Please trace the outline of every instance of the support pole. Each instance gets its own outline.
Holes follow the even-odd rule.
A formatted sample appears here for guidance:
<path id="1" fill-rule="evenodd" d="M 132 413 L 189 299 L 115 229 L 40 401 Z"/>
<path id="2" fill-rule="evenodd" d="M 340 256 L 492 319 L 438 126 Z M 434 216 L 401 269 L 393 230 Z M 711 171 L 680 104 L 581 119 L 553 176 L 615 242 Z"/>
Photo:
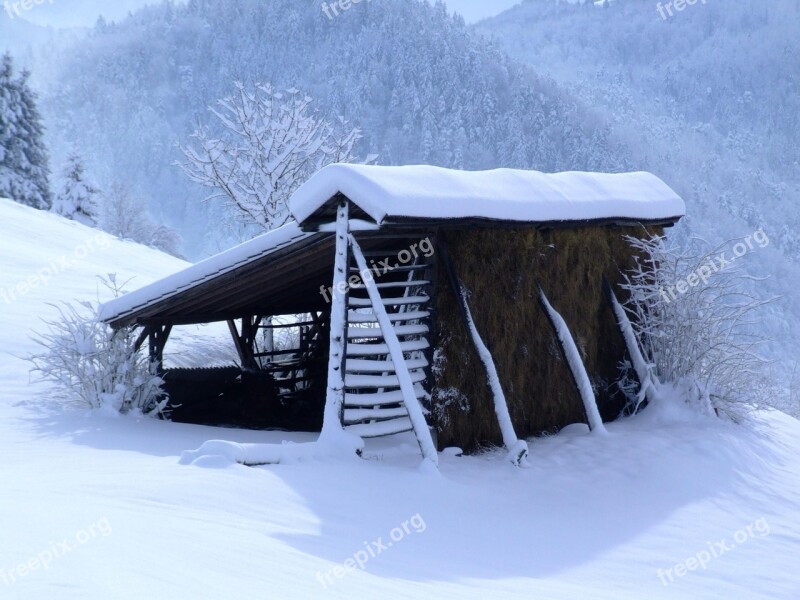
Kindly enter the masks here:
<path id="1" fill-rule="evenodd" d="M 172 329 L 171 325 L 153 326 L 149 331 L 148 344 L 149 342 L 149 353 L 150 361 L 156 363 L 157 373 L 164 374 L 163 363 L 163 352 L 167 341 Z"/>
<path id="2" fill-rule="evenodd" d="M 360 455 L 363 449 L 363 439 L 345 431 L 343 425 L 344 395 L 344 375 L 346 356 L 348 317 L 347 316 L 347 280 L 349 264 L 349 205 L 347 200 L 341 202 L 337 210 L 335 240 L 336 244 L 331 304 L 330 339 L 326 399 L 322 429 L 319 440 L 320 445 L 329 446 L 331 451 L 345 450 L 348 454 L 351 450 Z"/>
<path id="3" fill-rule="evenodd" d="M 634 413 L 636 414 L 645 398 L 651 406 L 656 401 L 657 395 L 658 380 L 654 374 L 652 365 L 645 360 L 628 315 L 618 300 L 608 280 L 604 276 L 603 281 L 603 289 L 610 303 L 627 348 L 635 372 L 640 384 L 640 388 Z"/>
<path id="4" fill-rule="evenodd" d="M 540 284 L 539 287 L 539 296 L 540 304 L 545 312 L 557 338 L 564 358 L 569 368 L 579 395 L 582 401 L 587 421 L 590 431 L 603 434 L 607 433 L 597 406 L 596 398 L 586 369 L 572 335 L 564 319 L 550 304 Z"/>
<path id="5" fill-rule="evenodd" d="M 458 300 L 465 323 L 486 371 L 488 384 L 492 393 L 495 411 L 501 431 L 504 444 L 508 452 L 508 458 L 513 464 L 518 466 L 524 464 L 529 451 L 527 444 L 524 440 L 519 440 L 515 432 L 496 366 L 490 351 L 483 341 L 474 322 L 469 306 L 465 287 L 458 277 L 454 266 L 443 239 L 440 244 L 440 251 L 447 270 L 452 290 Z"/>

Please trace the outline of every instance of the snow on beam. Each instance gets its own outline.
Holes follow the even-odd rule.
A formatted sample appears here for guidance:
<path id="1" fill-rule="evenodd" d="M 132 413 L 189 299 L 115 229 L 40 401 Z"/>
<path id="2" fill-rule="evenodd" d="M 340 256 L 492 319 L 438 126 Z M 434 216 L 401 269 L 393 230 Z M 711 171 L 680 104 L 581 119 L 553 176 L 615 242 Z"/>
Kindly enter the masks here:
<path id="1" fill-rule="evenodd" d="M 572 335 L 564 319 L 550 304 L 541 286 L 539 286 L 539 294 L 540 302 L 547 315 L 556 335 L 559 340 L 561 349 L 569 367 L 584 407 L 589 427 L 592 432 L 603 434 L 607 433 L 598 409 L 595 396 L 586 369 Z"/>
<path id="2" fill-rule="evenodd" d="M 348 324 L 347 317 L 346 294 L 339 292 L 346 289 L 348 270 L 348 258 L 349 234 L 348 227 L 349 209 L 347 201 L 339 205 L 337 212 L 336 244 L 330 326 L 330 344 L 326 399 L 322 429 L 319 439 L 319 443 L 330 448 L 331 452 L 348 454 L 352 451 L 359 455 L 363 450 L 363 439 L 345 431 L 343 425 L 344 389 L 344 371 Z"/>
<path id="3" fill-rule="evenodd" d="M 508 451 L 508 459 L 517 466 L 525 464 L 529 449 L 526 442 L 517 438 L 508 408 L 507 402 L 493 358 L 490 351 L 482 339 L 474 322 L 468 303 L 466 290 L 461 282 L 459 294 L 468 328 L 474 344 L 486 371 L 488 383 L 493 395 L 495 412 L 502 433 L 504 444 Z"/>
<path id="4" fill-rule="evenodd" d="M 493 358 L 490 351 L 483 341 L 477 329 L 469 307 L 467 293 L 464 285 L 458 278 L 455 267 L 443 241 L 440 251 L 446 266 L 450 282 L 454 292 L 458 297 L 462 313 L 476 349 L 486 370 L 488 383 L 492 393 L 495 411 L 501 431 L 504 445 L 508 451 L 508 458 L 514 465 L 523 466 L 527 464 L 527 458 L 529 451 L 527 443 L 523 440 L 518 439 L 509 412 L 507 402 Z"/>
<path id="5" fill-rule="evenodd" d="M 603 281 L 603 288 L 611 304 L 619 328 L 623 336 L 635 372 L 640 383 L 640 389 L 634 413 L 638 412 L 641 403 L 646 398 L 651 405 L 655 402 L 659 383 L 653 372 L 653 366 L 645 360 L 627 313 L 618 300 L 611 285 L 604 276 Z"/>
<path id="6" fill-rule="evenodd" d="M 378 289 L 374 281 L 371 271 L 357 242 L 354 237 L 350 234 L 350 244 L 374 311 L 393 362 L 400 389 L 403 394 L 403 401 L 406 408 L 424 460 L 438 466 L 438 455 L 426 420 L 421 405 L 417 399 L 413 381 L 407 365 L 400 342 L 384 306 Z"/>

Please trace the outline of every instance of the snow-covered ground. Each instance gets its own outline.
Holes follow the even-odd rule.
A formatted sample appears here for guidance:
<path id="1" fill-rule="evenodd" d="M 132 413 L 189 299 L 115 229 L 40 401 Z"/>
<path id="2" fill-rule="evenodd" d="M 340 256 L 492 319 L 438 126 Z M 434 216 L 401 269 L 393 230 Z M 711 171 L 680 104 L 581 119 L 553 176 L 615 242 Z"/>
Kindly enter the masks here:
<path id="1" fill-rule="evenodd" d="M 778 412 L 761 412 L 747 425 L 731 425 L 665 407 L 608 426 L 609 436 L 589 436 L 586 426 L 574 425 L 555 437 L 531 440 L 530 469 L 513 468 L 500 451 L 472 457 L 440 456 L 440 475 L 419 469 L 418 447 L 411 438 L 367 444 L 367 460 L 347 462 L 307 462 L 258 468 L 219 464 L 219 469 L 179 465 L 180 453 L 217 437 L 243 442 L 311 441 L 315 436 L 217 429 L 83 412 L 51 405 L 46 386 L 31 382 L 23 356 L 36 349 L 29 336 L 53 310 L 46 303 L 97 296 L 97 275 L 116 271 L 122 280 L 136 273 L 135 288 L 183 267 L 185 263 L 130 243 L 95 239 L 95 231 L 0 200 L 0 378 L 0 597 L 13 599 L 204 598 L 601 598 L 757 598 L 800 599 L 800 423 Z M 207 328 L 176 338 L 176 347 L 200 352 L 215 330 Z M 54 275 L 11 294 L 11 289 L 46 268 Z"/>

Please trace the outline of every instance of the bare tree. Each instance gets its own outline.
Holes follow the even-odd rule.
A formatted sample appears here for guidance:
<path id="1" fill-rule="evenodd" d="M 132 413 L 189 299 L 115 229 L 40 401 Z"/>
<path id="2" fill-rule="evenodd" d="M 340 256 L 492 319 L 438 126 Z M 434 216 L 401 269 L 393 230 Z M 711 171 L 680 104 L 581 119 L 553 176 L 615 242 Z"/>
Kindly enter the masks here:
<path id="1" fill-rule="evenodd" d="M 132 192 L 124 183 L 114 182 L 111 186 L 110 190 L 104 197 L 100 223 L 103 230 L 121 239 L 127 239 L 162 251 L 182 259 L 181 248 L 183 241 L 178 231 L 166 225 L 157 223 L 148 211 L 146 201 L 140 196 Z"/>
<path id="2" fill-rule="evenodd" d="M 292 89 L 283 94 L 267 84 L 256 84 L 251 91 L 240 82 L 235 82 L 235 93 L 219 101 L 219 109 L 209 108 L 223 128 L 223 137 L 210 137 L 207 128 L 200 128 L 191 137 L 196 143 L 180 147 L 187 161 L 179 165 L 189 178 L 214 191 L 206 200 L 222 199 L 238 222 L 248 228 L 254 226 L 259 230 L 269 230 L 285 223 L 289 217 L 287 202 L 294 191 L 310 176 L 325 165 L 337 162 L 354 162 L 354 146 L 361 137 L 359 128 L 350 128 L 342 117 L 332 124 L 311 107 L 312 99 Z"/>
<path id="3" fill-rule="evenodd" d="M 751 289 L 761 280 L 745 273 L 739 261 L 724 259 L 727 243 L 709 251 L 707 242 L 695 238 L 684 249 L 658 235 L 644 239 L 626 238 L 638 254 L 635 268 L 625 275 L 626 283 L 621 286 L 631 294 L 625 308 L 631 316 L 636 336 L 659 381 L 682 387 L 702 410 L 720 412 L 736 419 L 745 405 L 768 401 L 771 385 L 767 378 L 767 362 L 759 354 L 758 349 L 766 340 L 759 333 L 759 310 L 774 299 L 760 300 Z"/>

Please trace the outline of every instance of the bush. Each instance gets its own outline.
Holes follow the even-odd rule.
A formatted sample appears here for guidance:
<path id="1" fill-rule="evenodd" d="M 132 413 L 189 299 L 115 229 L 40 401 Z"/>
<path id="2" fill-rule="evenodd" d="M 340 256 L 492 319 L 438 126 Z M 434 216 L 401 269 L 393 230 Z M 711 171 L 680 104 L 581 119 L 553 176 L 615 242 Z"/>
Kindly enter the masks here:
<path id="1" fill-rule="evenodd" d="M 162 379 L 157 373 L 156 365 L 136 351 L 136 332 L 130 327 L 114 331 L 98 318 L 98 305 L 82 301 L 77 308 L 69 303 L 58 307 L 59 318 L 46 322 L 48 331 L 35 337 L 35 341 L 45 349 L 42 353 L 31 357 L 34 366 L 33 371 L 39 373 L 43 379 L 56 384 L 59 398 L 84 407 L 110 409 L 125 414 L 130 413 L 157 416 L 162 414 L 167 403 Z"/>
<path id="2" fill-rule="evenodd" d="M 630 313 L 636 337 L 658 380 L 672 385 L 703 412 L 715 412 L 736 419 L 752 404 L 770 404 L 774 386 L 768 375 L 768 364 L 757 351 L 766 340 L 759 334 L 759 310 L 772 300 L 760 300 L 751 290 L 759 280 L 744 273 L 739 262 L 722 263 L 723 248 L 710 249 L 703 240 L 693 240 L 683 249 L 659 236 L 642 239 L 629 237 L 628 240 L 638 255 L 636 267 L 626 275 L 623 287 L 631 294 L 624 308 Z"/>

